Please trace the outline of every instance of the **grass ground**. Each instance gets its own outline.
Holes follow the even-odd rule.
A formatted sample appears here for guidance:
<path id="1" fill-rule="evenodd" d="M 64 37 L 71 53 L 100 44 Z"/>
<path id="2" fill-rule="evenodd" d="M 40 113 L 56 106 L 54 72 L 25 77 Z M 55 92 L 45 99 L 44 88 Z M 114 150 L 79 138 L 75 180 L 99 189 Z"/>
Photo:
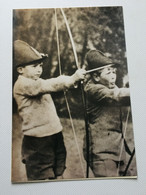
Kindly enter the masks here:
<path id="1" fill-rule="evenodd" d="M 86 164 L 84 159 L 82 150 L 83 146 L 83 138 L 85 134 L 84 125 L 84 121 L 82 120 L 73 119 L 73 123 L 75 128 L 76 133 L 77 143 L 78 143 L 81 156 L 82 166 L 81 165 L 79 156 L 73 132 L 71 126 L 70 120 L 66 118 L 61 118 L 61 122 L 63 126 L 63 131 L 64 139 L 67 151 L 66 171 L 65 171 L 64 175 L 64 179 L 78 179 L 82 178 L 83 180 L 86 170 Z M 21 163 L 21 144 L 22 136 L 20 124 L 20 120 L 17 114 L 13 114 L 13 124 L 12 145 L 12 181 L 15 182 L 23 182 L 27 181 L 25 170 L 25 167 L 23 163 Z M 131 150 L 134 148 L 133 137 L 132 125 L 131 122 L 128 126 L 126 136 L 128 144 Z M 136 171 L 136 164 L 135 155 L 134 158 L 129 168 L 128 175 L 131 176 L 136 176 L 137 172 Z M 90 169 L 89 176 L 90 178 L 94 178 L 93 174 L 92 173 Z M 129 158 L 127 154 L 127 162 Z"/>

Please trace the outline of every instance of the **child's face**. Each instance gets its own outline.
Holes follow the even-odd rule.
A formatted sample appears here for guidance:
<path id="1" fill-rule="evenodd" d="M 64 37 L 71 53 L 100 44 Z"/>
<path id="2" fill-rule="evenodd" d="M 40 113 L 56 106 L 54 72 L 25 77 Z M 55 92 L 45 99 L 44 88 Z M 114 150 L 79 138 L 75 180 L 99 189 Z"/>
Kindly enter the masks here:
<path id="1" fill-rule="evenodd" d="M 39 63 L 41 64 L 36 64 L 28 65 L 24 67 L 20 67 L 19 71 L 18 72 L 25 77 L 35 80 L 37 80 L 41 75 L 43 70 L 42 67 L 43 63 Z"/>
<path id="2" fill-rule="evenodd" d="M 103 68 L 101 71 L 100 76 L 98 76 L 99 82 L 100 83 L 108 87 L 109 88 L 113 88 L 115 87 L 116 77 L 117 79 L 116 71 L 117 69 L 113 67 L 105 67 L 107 68 Z"/>

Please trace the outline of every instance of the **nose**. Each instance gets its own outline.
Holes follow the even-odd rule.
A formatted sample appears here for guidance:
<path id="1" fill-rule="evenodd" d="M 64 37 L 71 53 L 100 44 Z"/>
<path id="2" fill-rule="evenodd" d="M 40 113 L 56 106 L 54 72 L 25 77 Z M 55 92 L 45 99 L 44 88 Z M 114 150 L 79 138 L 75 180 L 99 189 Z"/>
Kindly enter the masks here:
<path id="1" fill-rule="evenodd" d="M 114 73 L 112 73 L 111 78 L 113 80 L 117 79 L 116 78 L 116 74 Z"/>
<path id="2" fill-rule="evenodd" d="M 42 66 L 37 66 L 37 72 L 40 73 L 42 72 Z"/>

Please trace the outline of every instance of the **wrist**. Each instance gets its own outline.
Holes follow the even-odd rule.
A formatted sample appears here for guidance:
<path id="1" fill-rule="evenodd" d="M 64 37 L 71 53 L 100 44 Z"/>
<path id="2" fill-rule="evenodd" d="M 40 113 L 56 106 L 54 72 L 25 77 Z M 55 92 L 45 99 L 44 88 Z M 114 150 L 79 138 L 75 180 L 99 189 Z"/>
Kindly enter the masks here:
<path id="1" fill-rule="evenodd" d="M 75 73 L 70 77 L 72 77 L 73 83 L 75 83 L 79 81 L 80 79 L 76 73 Z"/>

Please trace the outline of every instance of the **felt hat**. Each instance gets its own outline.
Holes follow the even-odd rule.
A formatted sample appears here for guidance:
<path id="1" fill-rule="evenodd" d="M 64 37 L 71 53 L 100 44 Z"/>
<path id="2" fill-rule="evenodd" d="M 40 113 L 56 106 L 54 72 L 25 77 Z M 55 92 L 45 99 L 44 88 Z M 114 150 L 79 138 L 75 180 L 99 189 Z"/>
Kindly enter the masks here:
<path id="1" fill-rule="evenodd" d="M 118 64 L 106 56 L 105 55 L 105 54 L 98 50 L 89 50 L 86 55 L 85 58 L 87 65 L 87 69 L 89 70 L 97 68 L 103 68 L 101 67 L 105 68 L 103 67 L 109 65 L 113 66 L 111 65 L 117 66 Z"/>
<path id="2" fill-rule="evenodd" d="M 41 63 L 44 59 L 48 57 L 46 54 L 42 54 L 40 53 L 35 49 L 25 42 L 21 40 L 17 40 L 15 41 L 14 42 L 14 46 L 13 50 L 14 58 L 14 63 L 16 67 L 20 66 L 24 66 L 32 64 Z"/>

